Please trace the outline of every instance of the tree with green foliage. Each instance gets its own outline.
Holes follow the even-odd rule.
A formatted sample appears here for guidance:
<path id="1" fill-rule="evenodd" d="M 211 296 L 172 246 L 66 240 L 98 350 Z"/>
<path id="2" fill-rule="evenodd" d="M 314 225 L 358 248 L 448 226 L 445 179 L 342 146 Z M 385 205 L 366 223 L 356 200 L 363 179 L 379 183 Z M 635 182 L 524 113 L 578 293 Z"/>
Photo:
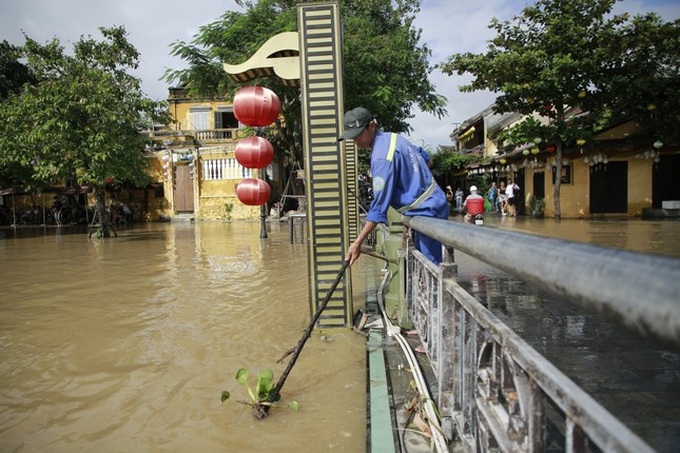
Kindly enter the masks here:
<path id="1" fill-rule="evenodd" d="M 16 46 L 11 45 L 6 40 L 0 43 L 0 102 L 4 101 L 10 94 L 19 92 L 26 83 L 32 84 L 36 82 L 35 78 L 28 67 L 20 61 L 20 49 Z"/>
<path id="2" fill-rule="evenodd" d="M 431 68 L 428 61 L 431 51 L 427 46 L 419 43 L 421 32 L 413 27 L 414 19 L 419 10 L 420 0 L 342 0 L 340 4 L 343 26 L 345 106 L 349 107 L 364 106 L 379 117 L 381 125 L 394 132 L 410 131 L 408 120 L 416 106 L 441 118 L 445 113 L 445 99 L 437 93 L 428 78 Z M 260 0 L 253 2 L 236 1 L 245 11 L 226 11 L 219 20 L 201 27 L 198 33 L 190 43 L 179 41 L 173 45 L 172 54 L 189 62 L 188 69 L 166 71 L 165 81 L 186 85 L 192 95 L 198 98 L 220 96 L 230 100 L 240 87 L 223 71 L 222 63 L 239 64 L 251 57 L 267 39 L 281 32 L 297 30 L 297 0 Z M 271 89 L 281 98 L 283 120 L 277 121 L 274 136 L 270 138 L 277 151 L 287 154 L 302 162 L 299 88 L 285 86 L 278 78 L 262 78 L 256 82 Z"/>
<path id="3" fill-rule="evenodd" d="M 462 169 L 467 165 L 479 159 L 478 156 L 470 154 L 461 154 L 457 152 L 438 150 L 437 152 L 431 153 L 432 163 L 432 170 L 437 173 L 442 174 L 454 173 Z"/>
<path id="4" fill-rule="evenodd" d="M 440 67 L 448 75 L 469 73 L 474 76 L 472 82 L 460 88 L 463 93 L 486 89 L 499 94 L 495 104 L 495 113 L 516 112 L 527 115 L 527 120 L 506 136 L 515 146 L 538 139 L 556 144 L 555 162 L 557 175 L 561 172 L 563 150 L 578 140 L 592 141 L 596 132 L 616 119 L 641 115 L 652 104 L 654 108 L 678 116 L 677 107 L 678 73 L 678 22 L 664 25 L 654 13 L 631 20 L 628 14 L 611 15 L 616 0 L 539 0 L 509 21 L 491 20 L 490 27 L 498 33 L 489 43 L 486 54 L 463 53 L 451 55 Z M 673 132 L 652 118 L 647 110 L 648 130 L 660 135 Z M 560 181 L 557 177 L 554 187 L 555 218 L 560 218 Z M 549 117 L 549 124 L 542 124 L 530 118 L 533 113 Z M 575 116 L 565 114 L 572 106 L 579 106 L 586 114 Z"/>
<path id="5" fill-rule="evenodd" d="M 56 38 L 44 46 L 27 37 L 21 51 L 28 68 L 38 81 L 35 85 L 25 85 L 19 94 L 11 94 L 5 102 L 0 103 L 0 172 L 30 190 L 41 190 L 47 186 L 65 182 L 91 185 L 94 189 L 97 215 L 101 222 L 103 236 L 109 236 L 110 220 L 105 207 L 105 192 L 107 179 L 142 186 L 149 182 L 143 153 L 149 138 L 141 133 L 155 124 L 169 122 L 167 106 L 146 97 L 140 87 L 140 80 L 127 72 L 138 65 L 139 52 L 126 40 L 127 33 L 123 27 L 99 28 L 104 40 L 98 41 L 90 37 L 82 37 L 74 44 L 72 54 L 67 54 Z"/>
<path id="6" fill-rule="evenodd" d="M 613 51 L 622 57 L 617 64 L 607 70 L 607 77 L 603 78 L 603 89 L 612 94 L 613 99 L 608 99 L 612 113 L 615 118 L 634 118 L 639 127 L 637 136 L 653 141 L 660 140 L 667 143 L 680 143 L 680 109 L 678 108 L 680 96 L 680 19 L 670 22 L 664 22 L 657 14 L 650 13 L 634 17 L 621 28 L 620 32 L 607 40 Z"/>

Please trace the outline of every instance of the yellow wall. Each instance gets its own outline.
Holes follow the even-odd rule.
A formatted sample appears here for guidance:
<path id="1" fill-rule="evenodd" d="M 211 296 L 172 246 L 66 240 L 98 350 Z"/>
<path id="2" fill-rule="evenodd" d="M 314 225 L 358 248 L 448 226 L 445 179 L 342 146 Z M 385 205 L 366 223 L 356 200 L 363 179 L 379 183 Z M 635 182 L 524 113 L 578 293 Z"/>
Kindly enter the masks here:
<path id="1" fill-rule="evenodd" d="M 560 187 L 560 205 L 562 218 L 582 218 L 590 214 L 589 197 L 589 177 L 590 168 L 579 159 L 570 161 L 572 175 L 571 176 L 571 183 L 562 183 Z M 546 205 L 546 215 L 554 216 L 555 212 L 554 205 L 554 186 L 552 182 L 552 171 L 550 168 L 546 175 L 546 196 L 550 197 L 549 204 Z"/>
<path id="2" fill-rule="evenodd" d="M 191 121 L 190 108 L 203 107 L 210 108 L 212 112 L 217 111 L 218 106 L 222 107 L 230 105 L 230 103 L 224 100 L 218 101 L 197 101 L 171 102 L 170 105 L 171 115 L 178 121 L 173 129 L 180 130 L 189 130 L 193 129 L 193 125 Z M 209 129 L 215 129 L 215 122 L 214 115 L 209 115 Z"/>
<path id="3" fill-rule="evenodd" d="M 561 213 L 563 218 L 586 218 L 591 215 L 589 198 L 590 190 L 590 166 L 584 162 L 581 157 L 569 162 L 572 167 L 572 182 L 569 184 L 561 183 L 560 196 Z M 643 208 L 652 208 L 652 167 L 649 161 L 634 158 L 622 159 L 613 159 L 609 161 L 628 161 L 628 217 L 641 217 Z M 552 182 L 552 173 L 551 169 L 545 169 L 545 217 L 554 217 L 555 212 L 554 205 L 554 186 Z M 535 170 L 527 168 L 525 172 L 525 180 L 530 186 Z M 530 197 L 534 194 L 527 190 L 525 194 L 525 199 L 528 209 Z M 619 216 L 622 214 L 613 214 Z"/>
<path id="4" fill-rule="evenodd" d="M 642 216 L 642 208 L 652 208 L 652 163 L 646 159 L 637 159 L 633 158 L 628 160 L 628 199 L 629 215 L 636 216 Z"/>
<path id="5" fill-rule="evenodd" d="M 203 159 L 235 158 L 234 145 L 225 147 L 225 152 L 217 153 L 213 152 L 200 156 L 195 167 L 197 186 L 195 190 L 195 218 L 206 220 L 228 219 L 239 220 L 260 218 L 260 207 L 244 205 L 236 196 L 236 186 L 242 180 L 238 179 L 216 180 L 203 180 L 201 173 L 203 169 Z M 259 171 L 254 171 L 253 177 L 259 177 Z M 227 205 L 231 205 L 231 211 L 227 210 Z"/>

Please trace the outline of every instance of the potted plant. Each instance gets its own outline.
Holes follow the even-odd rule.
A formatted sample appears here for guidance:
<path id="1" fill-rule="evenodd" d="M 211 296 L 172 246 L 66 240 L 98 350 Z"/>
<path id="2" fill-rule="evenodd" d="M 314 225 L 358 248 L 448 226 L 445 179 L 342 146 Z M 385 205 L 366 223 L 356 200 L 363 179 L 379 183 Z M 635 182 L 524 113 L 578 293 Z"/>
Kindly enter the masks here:
<path id="1" fill-rule="evenodd" d="M 532 218 L 543 218 L 544 216 L 545 202 L 544 198 L 541 198 L 532 196 L 530 202 L 530 214 Z"/>

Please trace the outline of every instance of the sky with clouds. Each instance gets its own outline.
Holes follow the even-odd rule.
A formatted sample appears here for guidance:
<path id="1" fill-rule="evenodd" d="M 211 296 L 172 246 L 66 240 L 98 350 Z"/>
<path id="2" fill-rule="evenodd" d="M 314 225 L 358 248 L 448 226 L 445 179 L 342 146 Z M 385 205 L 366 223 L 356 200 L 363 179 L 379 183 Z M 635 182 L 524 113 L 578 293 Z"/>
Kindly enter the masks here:
<path id="1" fill-rule="evenodd" d="M 166 99 L 169 86 L 160 80 L 166 68 L 176 69 L 186 67 L 183 61 L 170 55 L 170 45 L 178 40 L 190 41 L 198 32 L 200 26 L 217 20 L 225 11 L 239 9 L 232 0 L 201 0 L 193 3 L 182 0 L 118 0 L 111 2 L 92 0 L 0 0 L 0 39 L 19 45 L 24 43 L 23 34 L 43 44 L 56 36 L 67 49 L 84 34 L 99 38 L 98 28 L 123 25 L 129 33 L 128 39 L 140 51 L 140 69 L 134 74 L 142 80 L 143 88 L 148 96 L 155 99 Z M 487 27 L 492 18 L 508 19 L 520 13 L 523 6 L 532 0 L 491 0 L 468 2 L 459 2 L 452 0 L 422 0 L 416 26 L 422 29 L 422 41 L 433 51 L 432 64 L 439 63 L 451 54 L 466 52 L 483 53 L 493 34 Z M 430 76 L 438 91 L 448 99 L 447 116 L 439 120 L 434 115 L 417 112 L 411 123 L 413 130 L 410 135 L 412 142 L 435 150 L 438 145 L 451 145 L 449 135 L 456 125 L 477 114 L 493 102 L 494 96 L 486 92 L 460 93 L 457 88 L 469 80 L 469 76 L 449 76 L 436 71 Z M 655 11 L 668 21 L 680 18 L 680 0 L 623 0 L 616 4 L 615 11 L 635 13 Z"/>

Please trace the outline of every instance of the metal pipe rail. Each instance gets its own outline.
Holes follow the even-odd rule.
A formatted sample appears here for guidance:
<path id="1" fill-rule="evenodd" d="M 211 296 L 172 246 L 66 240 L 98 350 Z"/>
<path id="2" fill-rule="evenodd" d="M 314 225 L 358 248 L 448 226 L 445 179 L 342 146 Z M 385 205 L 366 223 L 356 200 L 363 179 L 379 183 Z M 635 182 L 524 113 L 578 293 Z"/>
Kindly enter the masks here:
<path id="1" fill-rule="evenodd" d="M 568 453 L 590 451 L 594 443 L 601 451 L 640 453 L 653 451 L 650 447 L 508 327 L 450 277 L 455 274 L 456 263 L 444 263 L 438 268 L 411 246 L 407 251 L 406 289 L 409 315 L 422 338 L 436 378 L 439 411 L 444 431 L 452 440 L 454 430 L 465 452 L 508 451 L 540 452 L 559 444 Z"/>
<path id="2" fill-rule="evenodd" d="M 593 444 L 602 451 L 640 453 L 653 451 L 650 447 L 501 321 L 453 279 L 457 269 L 456 263 L 444 263 L 437 267 L 410 245 L 406 255 L 406 295 L 409 317 L 420 334 L 436 379 L 438 405 L 443 430 L 451 440 L 455 432 L 464 450 L 468 452 L 493 451 L 545 451 L 558 444 L 568 453 L 590 451 Z"/>
<path id="3" fill-rule="evenodd" d="M 603 313 L 614 321 L 639 333 L 676 349 L 680 348 L 680 259 L 671 258 L 525 234 L 418 216 L 409 218 L 405 216 L 401 219 L 405 225 L 440 241 L 446 246 L 454 248 L 495 267 L 553 293 L 565 297 L 588 310 Z"/>

